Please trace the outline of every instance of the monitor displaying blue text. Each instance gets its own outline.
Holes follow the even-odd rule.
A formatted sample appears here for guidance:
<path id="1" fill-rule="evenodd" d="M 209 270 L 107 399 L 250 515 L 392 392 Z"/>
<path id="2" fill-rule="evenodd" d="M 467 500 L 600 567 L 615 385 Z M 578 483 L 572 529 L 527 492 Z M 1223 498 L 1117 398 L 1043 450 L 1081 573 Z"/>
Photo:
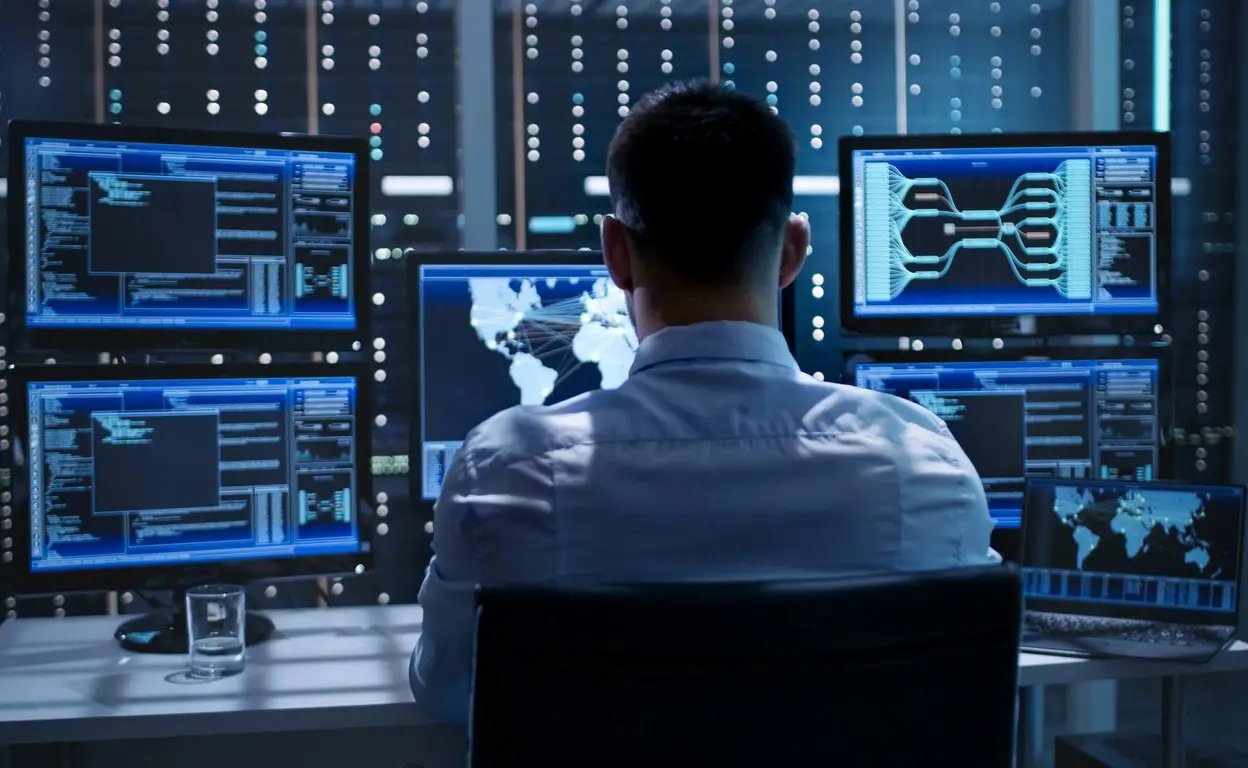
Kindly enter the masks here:
<path id="1" fill-rule="evenodd" d="M 1018 527 L 1025 476 L 1146 480 L 1157 478 L 1160 454 L 1159 362 L 1155 359 L 881 363 L 856 364 L 854 373 L 856 385 L 914 400 L 942 418 L 975 467 L 982 480 L 990 510 L 999 527 Z"/>
<path id="2" fill-rule="evenodd" d="M 24 321 L 32 329 L 128 329 L 356 330 L 357 290 L 353 277 L 362 237 L 355 224 L 360 200 L 355 154 L 257 147 L 198 146 L 102 140 L 27 137 L 24 148 L 25 177 L 10 194 L 24 195 L 24 221 L 10 223 L 24 228 Z"/>
<path id="3" fill-rule="evenodd" d="M 29 447 L 31 572 L 91 570 L 118 567 L 187 565 L 253 559 L 356 553 L 362 550 L 357 511 L 359 472 L 367 470 L 368 448 L 357 441 L 360 402 L 355 376 L 330 376 L 311 378 L 247 378 L 28 382 L 26 439 Z"/>

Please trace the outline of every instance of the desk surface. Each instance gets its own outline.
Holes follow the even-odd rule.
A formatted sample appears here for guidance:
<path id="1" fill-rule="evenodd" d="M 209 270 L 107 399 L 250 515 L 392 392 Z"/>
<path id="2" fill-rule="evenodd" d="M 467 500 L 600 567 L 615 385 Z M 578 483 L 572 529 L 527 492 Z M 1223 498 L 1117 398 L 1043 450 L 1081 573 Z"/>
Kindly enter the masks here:
<path id="1" fill-rule="evenodd" d="M 1239 640 L 1216 657 L 1213 661 L 1203 664 L 1126 659 L 1093 659 L 1026 653 L 1020 654 L 1020 685 L 1024 687 L 1039 685 L 1050 685 L 1139 678 L 1152 678 L 1248 670 L 1248 644 Z"/>
<path id="2" fill-rule="evenodd" d="M 420 631 L 422 614 L 417 605 L 271 611 L 278 633 L 272 640 L 249 650 L 244 674 L 207 683 L 185 679 L 186 657 L 134 654 L 123 651 L 111 637 L 119 617 L 94 617 L 13 620 L 0 625 L 0 744 L 315 730 L 376 726 L 419 725 L 408 682 L 408 660 Z M 1020 683 L 1024 686 L 1248 670 L 1248 645 L 1241 640 L 1209 664 L 1197 665 L 1118 659 L 1085 659 L 1026 654 L 1020 656 Z"/>
<path id="3" fill-rule="evenodd" d="M 408 679 L 408 661 L 420 631 L 421 609 L 415 605 L 270 611 L 277 630 L 274 639 L 248 650 L 246 669 L 241 675 L 207 682 L 191 681 L 185 676 L 186 656 L 135 654 L 122 650 L 111 635 L 121 619 L 112 616 L 13 620 L 0 625 L 0 744 L 310 730 L 411 725 L 418 723 Z"/>

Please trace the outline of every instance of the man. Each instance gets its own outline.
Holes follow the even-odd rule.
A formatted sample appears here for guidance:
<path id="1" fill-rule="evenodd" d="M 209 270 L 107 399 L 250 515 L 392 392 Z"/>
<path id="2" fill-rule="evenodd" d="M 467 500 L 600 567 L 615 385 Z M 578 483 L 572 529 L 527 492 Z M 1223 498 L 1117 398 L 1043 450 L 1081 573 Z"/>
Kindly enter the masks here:
<path id="1" fill-rule="evenodd" d="M 474 585 L 527 582 L 559 578 L 642 581 L 765 579 L 952 567 L 989 562 L 991 522 L 979 477 L 941 420 L 914 403 L 871 391 L 818 381 L 800 372 L 775 324 L 777 289 L 794 282 L 806 258 L 810 234 L 806 219 L 792 215 L 795 141 L 787 126 L 762 103 L 716 85 L 668 86 L 643 99 L 620 125 L 609 150 L 608 174 L 613 214 L 602 222 L 603 251 L 612 281 L 626 293 L 640 344 L 629 378 L 618 389 L 597 391 L 548 407 L 520 406 L 500 413 L 473 430 L 449 471 L 435 513 L 433 556 L 420 594 L 425 625 L 411 665 L 413 690 L 429 716 L 460 722 L 467 717 L 473 637 Z"/>

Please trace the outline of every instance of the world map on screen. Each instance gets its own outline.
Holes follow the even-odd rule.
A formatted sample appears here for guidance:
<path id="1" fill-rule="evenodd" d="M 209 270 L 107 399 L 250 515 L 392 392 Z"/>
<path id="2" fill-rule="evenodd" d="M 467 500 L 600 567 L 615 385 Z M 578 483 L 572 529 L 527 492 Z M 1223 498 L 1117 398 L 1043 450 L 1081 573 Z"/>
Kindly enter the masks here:
<path id="1" fill-rule="evenodd" d="M 1098 519 L 1108 518 L 1109 529 L 1125 538 L 1126 558 L 1132 560 L 1150 551 L 1150 534 L 1159 527 L 1167 536 L 1167 541 L 1177 542 L 1184 563 L 1194 563 L 1203 573 L 1210 560 L 1209 544 L 1196 533 L 1196 524 L 1207 514 L 1204 497 L 1196 493 L 1162 490 L 1141 491 L 1133 489 L 1111 492 L 1100 490 L 1094 495 L 1089 489 L 1072 486 L 1058 486 L 1052 510 L 1062 525 L 1069 529 L 1077 548 L 1076 565 L 1080 570 L 1101 542 L 1101 537 L 1085 524 L 1091 518 L 1084 512 L 1093 512 Z"/>
<path id="2" fill-rule="evenodd" d="M 520 394 L 520 404 L 543 405 L 559 383 L 582 365 L 597 366 L 603 390 L 617 388 L 626 379 L 639 343 L 628 314 L 625 296 L 608 278 L 545 278 L 533 279 L 493 278 L 472 278 L 468 280 L 471 297 L 470 323 L 485 347 L 510 361 L 509 375 Z M 585 289 L 568 296 L 567 286 L 584 283 Z M 561 287 L 556 298 L 548 295 Z"/>

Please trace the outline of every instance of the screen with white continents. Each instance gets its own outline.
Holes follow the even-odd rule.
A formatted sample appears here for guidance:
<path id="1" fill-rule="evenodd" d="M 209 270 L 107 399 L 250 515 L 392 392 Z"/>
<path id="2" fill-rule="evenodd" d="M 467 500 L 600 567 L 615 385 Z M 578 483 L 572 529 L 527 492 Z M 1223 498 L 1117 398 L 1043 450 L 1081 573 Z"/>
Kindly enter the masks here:
<path id="1" fill-rule="evenodd" d="M 1086 603 L 1144 604 L 1154 607 L 1229 613 L 1236 610 L 1243 508 L 1242 489 L 1193 486 L 1154 486 L 1129 483 L 1038 483 L 1030 487 L 1025 534 L 1025 591 L 1029 597 Z"/>
<path id="2" fill-rule="evenodd" d="M 853 312 L 855 317 L 898 318 L 939 315 L 973 316 L 1032 315 L 1149 315 L 1159 311 L 1157 273 L 1157 197 L 1158 155 L 1156 146 L 1093 146 L 1085 147 L 959 148 L 920 150 L 861 150 L 853 152 Z"/>
<path id="3" fill-rule="evenodd" d="M 466 434 L 485 419 L 510 407 L 551 405 L 592 390 L 617 388 L 626 380 L 639 342 L 628 314 L 625 294 L 613 284 L 604 266 L 568 265 L 423 265 L 420 269 L 422 496 L 427 500 L 437 499 L 446 473 Z"/>
<path id="4" fill-rule="evenodd" d="M 357 383 L 354 377 L 276 378 L 258 379 L 195 379 L 33 382 L 28 385 L 32 572 L 70 571 L 345 554 L 363 552 L 355 507 L 359 457 L 356 437 Z"/>

